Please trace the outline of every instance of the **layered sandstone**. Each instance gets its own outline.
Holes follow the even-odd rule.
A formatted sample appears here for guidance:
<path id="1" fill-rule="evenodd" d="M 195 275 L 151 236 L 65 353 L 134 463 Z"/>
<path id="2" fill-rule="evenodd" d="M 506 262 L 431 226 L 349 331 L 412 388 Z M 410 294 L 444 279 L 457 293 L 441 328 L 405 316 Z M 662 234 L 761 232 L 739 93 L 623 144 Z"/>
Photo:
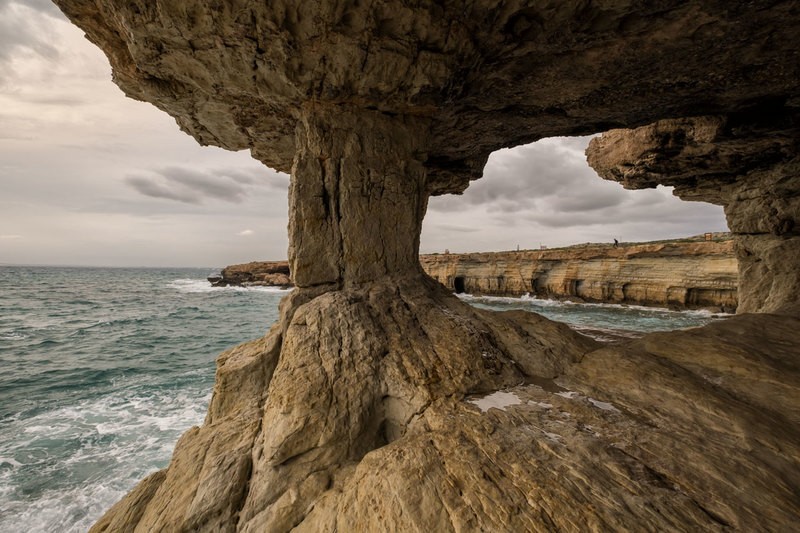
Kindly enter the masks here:
<path id="1" fill-rule="evenodd" d="M 455 292 L 485 295 L 516 296 L 528 294 L 541 298 L 569 299 L 593 302 L 605 302 L 692 308 L 703 307 L 732 312 L 737 306 L 737 264 L 731 240 L 716 241 L 674 241 L 654 243 L 623 243 L 618 246 L 602 244 L 588 244 L 557 249 L 459 254 L 424 255 L 420 257 L 423 268 L 429 275 Z"/>
<path id="2" fill-rule="evenodd" d="M 796 2 L 665 1 L 451 2 L 368 2 L 55 0 L 58 5 L 108 54 L 117 84 L 130 96 L 154 103 L 201 143 L 249 150 L 269 167 L 292 172 L 289 205 L 289 262 L 297 288 L 282 301 L 281 318 L 266 337 L 227 352 L 219 358 L 214 394 L 205 423 L 182 436 L 168 468 L 147 478 L 97 523 L 96 531 L 580 530 L 788 530 L 798 522 L 798 366 L 800 313 L 780 276 L 741 276 L 741 292 L 764 298 L 780 315 L 740 316 L 723 324 L 604 348 L 558 324 L 524 313 L 489 313 L 468 307 L 424 275 L 417 259 L 420 231 L 429 195 L 460 192 L 479 175 L 490 152 L 547 136 L 579 134 L 691 116 L 789 112 L 800 98 Z M 743 177 L 732 210 L 765 204 L 777 214 L 798 195 L 795 181 L 761 181 L 748 171 L 745 157 L 734 174 Z M 484 414 L 466 400 L 501 390 L 518 391 L 521 407 Z M 797 258 L 782 244 L 754 250 L 765 272 L 776 272 L 782 257 L 796 270 Z"/>

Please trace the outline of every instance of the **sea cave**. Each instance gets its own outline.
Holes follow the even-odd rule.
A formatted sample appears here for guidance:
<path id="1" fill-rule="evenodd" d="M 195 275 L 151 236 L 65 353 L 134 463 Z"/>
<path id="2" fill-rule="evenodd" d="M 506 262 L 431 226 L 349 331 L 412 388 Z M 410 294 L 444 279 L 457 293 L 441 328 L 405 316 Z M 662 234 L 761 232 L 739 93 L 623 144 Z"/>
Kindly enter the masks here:
<path id="1" fill-rule="evenodd" d="M 800 160 L 798 153 L 800 98 L 800 7 L 793 1 L 748 2 L 482 1 L 270 2 L 54 0 L 109 58 L 115 83 L 131 98 L 153 103 L 200 143 L 250 152 L 269 168 L 291 173 L 288 258 L 296 289 L 281 302 L 281 317 L 265 337 L 244 343 L 219 356 L 214 391 L 205 422 L 182 435 L 168 467 L 147 477 L 98 521 L 92 531 L 547 531 L 790 530 L 797 522 L 800 485 Z M 420 230 L 430 196 L 460 193 L 481 175 L 490 152 L 547 137 L 599 134 L 586 151 L 589 163 L 601 176 L 633 189 L 670 185 L 681 198 L 722 204 L 733 236 L 739 265 L 738 316 L 696 330 L 659 333 L 609 347 L 532 313 L 485 311 L 468 306 L 423 272 L 418 259 Z M 482 410 L 473 402 L 500 393 L 517 398 L 507 409 Z"/>

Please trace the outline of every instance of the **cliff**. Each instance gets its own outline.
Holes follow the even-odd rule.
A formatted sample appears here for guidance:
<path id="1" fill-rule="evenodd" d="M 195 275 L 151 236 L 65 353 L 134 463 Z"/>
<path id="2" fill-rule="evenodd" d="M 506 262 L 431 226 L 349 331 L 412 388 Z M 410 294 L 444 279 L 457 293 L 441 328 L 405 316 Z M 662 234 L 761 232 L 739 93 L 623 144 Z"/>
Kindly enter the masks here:
<path id="1" fill-rule="evenodd" d="M 740 312 L 774 312 L 796 303 L 800 292 L 800 224 L 800 156 L 800 101 L 796 100 L 785 107 L 772 103 L 744 112 L 699 116 L 681 119 L 667 119 L 634 129 L 615 129 L 592 140 L 587 150 L 587 160 L 602 178 L 622 183 L 625 188 L 642 189 L 662 184 L 675 187 L 674 194 L 684 199 L 722 205 L 733 237 L 740 278 Z"/>
<path id="2" fill-rule="evenodd" d="M 633 244 L 623 243 L 616 247 L 604 244 L 589 244 L 549 250 L 483 253 L 424 255 L 419 258 L 426 273 L 456 292 L 508 296 L 532 295 L 542 298 L 567 298 L 593 302 L 632 303 L 643 305 L 674 306 L 690 308 L 707 307 L 733 312 L 737 304 L 737 265 L 731 239 L 719 242 L 685 241 Z"/>
<path id="3" fill-rule="evenodd" d="M 606 244 L 588 244 L 555 249 L 457 254 L 420 255 L 421 266 L 426 273 L 452 291 L 479 295 L 518 296 L 530 294 L 540 298 L 545 298 L 689 308 L 711 308 L 727 312 L 736 311 L 738 273 L 732 240 L 722 233 L 715 242 L 692 239 L 647 243 L 622 243 L 617 247 Z M 209 281 L 215 286 L 236 285 L 290 286 L 288 262 L 252 262 L 225 267 L 219 277 L 210 277 Z"/>
<path id="4" fill-rule="evenodd" d="M 250 152 L 271 168 L 290 172 L 288 259 L 296 287 L 281 303 L 280 319 L 266 336 L 222 353 L 206 421 L 181 436 L 168 467 L 146 478 L 97 522 L 93 531 L 686 531 L 790 531 L 800 520 L 796 499 L 800 489 L 800 280 L 797 119 L 800 102 L 800 12 L 795 1 L 663 0 L 658 2 L 605 0 L 444 2 L 391 0 L 368 2 L 55 0 L 106 54 L 113 68 L 113 80 L 127 95 L 157 105 L 200 143 Z M 679 194 L 721 202 L 732 224 L 740 263 L 739 316 L 704 328 L 656 335 L 604 348 L 565 327 L 526 312 L 493 313 L 472 308 L 423 274 L 419 261 L 419 238 L 429 196 L 461 192 L 478 178 L 491 151 L 551 136 L 586 134 L 611 130 L 589 151 L 589 161 L 604 176 L 636 187 L 680 181 Z M 507 407 L 484 410 L 480 399 Z"/>
<path id="5" fill-rule="evenodd" d="M 288 261 L 277 261 L 263 262 L 259 261 L 243 264 L 231 265 L 222 269 L 219 276 L 212 276 L 207 279 L 213 286 L 270 286 L 287 287 L 292 285 Z"/>

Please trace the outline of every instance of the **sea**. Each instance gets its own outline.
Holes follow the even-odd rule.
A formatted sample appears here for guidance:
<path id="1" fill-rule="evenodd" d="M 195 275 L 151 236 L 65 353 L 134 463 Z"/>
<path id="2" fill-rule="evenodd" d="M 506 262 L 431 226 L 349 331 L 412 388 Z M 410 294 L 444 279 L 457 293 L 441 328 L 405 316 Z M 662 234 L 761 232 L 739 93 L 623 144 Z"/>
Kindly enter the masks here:
<path id="1" fill-rule="evenodd" d="M 206 278 L 219 270 L 206 268 L 107 268 L 0 266 L 0 532 L 84 532 L 113 504 L 150 473 L 167 465 L 177 438 L 189 428 L 202 423 L 211 396 L 216 355 L 240 342 L 263 336 L 278 316 L 278 303 L 289 291 L 264 287 L 211 287 Z M 506 298 L 460 295 L 467 303 L 495 310 L 522 309 L 562 321 L 603 341 L 640 336 L 648 332 L 698 327 L 722 316 L 700 311 L 679 311 L 632 306 L 568 303 L 526 297 Z"/>

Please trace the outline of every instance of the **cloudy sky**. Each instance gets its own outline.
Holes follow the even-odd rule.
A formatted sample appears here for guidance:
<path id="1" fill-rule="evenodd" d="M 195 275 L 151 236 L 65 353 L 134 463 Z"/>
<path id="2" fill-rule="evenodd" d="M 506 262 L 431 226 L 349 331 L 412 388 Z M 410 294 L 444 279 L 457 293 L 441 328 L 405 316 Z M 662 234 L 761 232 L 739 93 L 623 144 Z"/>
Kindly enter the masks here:
<path id="1" fill-rule="evenodd" d="M 130 266 L 218 266 L 258 259 L 285 259 L 288 177 L 264 167 L 245 152 L 235 153 L 200 145 L 179 130 L 173 119 L 150 105 L 130 100 L 111 82 L 108 61 L 48 0 L 0 0 L 0 263 Z M 726 229 L 721 207 L 678 201 L 668 190 L 626 191 L 617 184 L 603 181 L 587 166 L 583 153 L 589 138 L 556 138 L 492 154 L 482 179 L 473 183 L 464 195 L 432 198 L 422 233 L 422 252 L 444 251 L 464 252 L 566 245 L 591 241 L 639 241 L 691 235 Z"/>

